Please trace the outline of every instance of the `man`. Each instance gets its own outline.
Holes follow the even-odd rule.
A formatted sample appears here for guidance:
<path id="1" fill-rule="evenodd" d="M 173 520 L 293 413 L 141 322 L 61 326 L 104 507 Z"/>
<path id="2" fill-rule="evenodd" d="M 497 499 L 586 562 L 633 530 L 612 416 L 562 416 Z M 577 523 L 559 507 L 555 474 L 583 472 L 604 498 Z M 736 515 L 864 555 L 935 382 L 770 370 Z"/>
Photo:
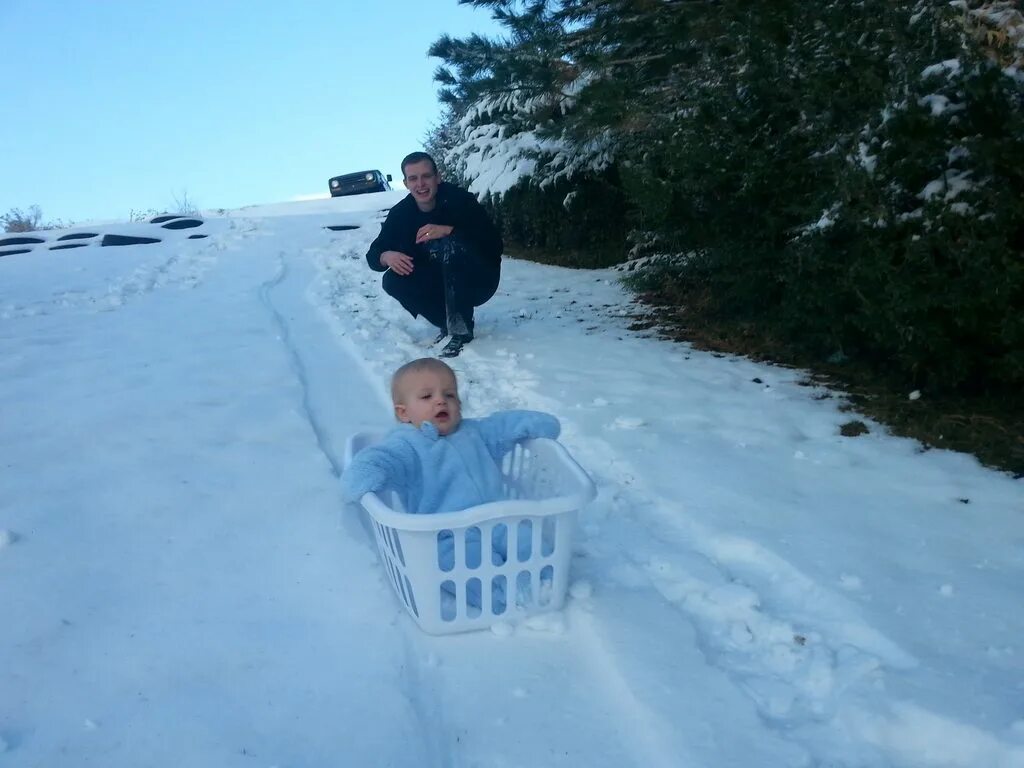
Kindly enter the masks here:
<path id="1" fill-rule="evenodd" d="M 497 290 L 503 244 L 500 235 L 483 207 L 472 194 L 441 179 L 431 156 L 423 152 L 415 152 L 402 159 L 403 181 L 410 194 L 392 208 L 365 257 L 371 269 L 384 272 L 383 289 L 414 316 L 422 315 L 440 330 L 436 342 L 451 336 L 440 357 L 454 357 L 473 339 L 474 309 L 489 300 Z"/>

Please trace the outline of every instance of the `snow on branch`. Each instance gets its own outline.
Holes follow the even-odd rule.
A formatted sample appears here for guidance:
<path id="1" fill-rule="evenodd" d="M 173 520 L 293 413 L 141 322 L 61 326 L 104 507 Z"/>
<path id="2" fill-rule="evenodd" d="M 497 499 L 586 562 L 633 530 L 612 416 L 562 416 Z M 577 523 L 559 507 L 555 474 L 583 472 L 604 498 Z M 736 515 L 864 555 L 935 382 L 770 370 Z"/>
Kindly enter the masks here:
<path id="1" fill-rule="evenodd" d="M 501 196 L 526 178 L 541 188 L 583 172 L 600 172 L 612 163 L 614 155 L 610 133 L 606 132 L 587 141 L 571 139 L 559 121 L 576 106 L 579 95 L 593 79 L 588 75 L 581 75 L 557 91 L 539 94 L 535 90 L 513 86 L 501 93 L 484 96 L 469 106 L 457 124 L 462 138 L 446 155 L 445 162 L 456 168 L 469 185 L 470 190 L 482 198 L 488 195 Z"/>

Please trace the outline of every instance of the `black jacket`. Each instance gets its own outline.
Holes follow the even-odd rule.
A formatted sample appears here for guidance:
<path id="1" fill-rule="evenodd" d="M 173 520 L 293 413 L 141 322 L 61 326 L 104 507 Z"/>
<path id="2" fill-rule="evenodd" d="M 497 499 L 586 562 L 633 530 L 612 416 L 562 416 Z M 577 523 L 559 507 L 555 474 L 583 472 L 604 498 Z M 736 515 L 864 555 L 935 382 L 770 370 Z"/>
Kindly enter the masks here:
<path id="1" fill-rule="evenodd" d="M 472 193 L 450 183 L 443 182 L 439 185 L 435 208 L 429 212 L 420 212 L 412 195 L 408 195 L 392 207 L 381 228 L 381 232 L 371 245 L 366 255 L 368 265 L 375 271 L 385 271 L 379 260 L 384 251 L 392 250 L 407 254 L 417 260 L 427 257 L 427 247 L 415 243 L 416 232 L 427 223 L 448 225 L 454 227 L 452 236 L 460 239 L 470 247 L 481 259 L 498 265 L 503 251 L 503 243 L 500 234 L 483 207 Z"/>

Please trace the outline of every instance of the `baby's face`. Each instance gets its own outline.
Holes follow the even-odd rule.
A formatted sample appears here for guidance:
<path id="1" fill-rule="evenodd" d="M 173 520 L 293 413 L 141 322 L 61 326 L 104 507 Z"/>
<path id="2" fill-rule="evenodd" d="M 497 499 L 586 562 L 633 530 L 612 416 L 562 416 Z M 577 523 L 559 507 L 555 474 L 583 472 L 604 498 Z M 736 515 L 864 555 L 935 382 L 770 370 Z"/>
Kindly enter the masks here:
<path id="1" fill-rule="evenodd" d="M 407 373 L 403 378 L 398 387 L 400 398 L 395 404 L 395 414 L 399 421 L 413 424 L 417 429 L 426 421 L 432 422 L 440 435 L 448 435 L 457 429 L 461 421 L 461 407 L 454 375 L 444 371 L 420 370 Z"/>

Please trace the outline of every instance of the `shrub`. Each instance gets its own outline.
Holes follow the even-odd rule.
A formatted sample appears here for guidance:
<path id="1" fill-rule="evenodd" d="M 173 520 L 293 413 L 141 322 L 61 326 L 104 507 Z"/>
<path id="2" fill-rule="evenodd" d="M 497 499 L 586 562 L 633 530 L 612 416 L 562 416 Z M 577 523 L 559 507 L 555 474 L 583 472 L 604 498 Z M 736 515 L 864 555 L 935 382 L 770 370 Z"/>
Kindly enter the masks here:
<path id="1" fill-rule="evenodd" d="M 507 244 L 542 254 L 559 254 L 558 263 L 573 267 L 600 268 L 624 261 L 627 249 L 627 209 L 622 192 L 610 179 L 598 177 L 575 178 L 571 181 L 563 179 L 542 189 L 525 181 L 517 185 L 503 195 L 497 205 L 491 200 L 489 206 L 502 231 Z"/>
<path id="2" fill-rule="evenodd" d="M 31 205 L 26 212 L 14 207 L 0 217 L 5 232 L 30 232 L 54 227 L 42 224 L 42 213 L 39 205 Z"/>
<path id="3" fill-rule="evenodd" d="M 183 189 L 180 193 L 174 194 L 170 212 L 185 216 L 199 216 L 199 208 L 189 196 L 187 190 Z"/>
<path id="4" fill-rule="evenodd" d="M 790 330 L 850 352 L 896 374 L 907 383 L 937 391 L 992 393 L 1016 391 L 1024 382 L 1024 86 L 980 52 L 959 55 L 910 79 L 905 97 L 870 124 L 863 135 L 871 163 L 849 165 L 838 181 L 842 193 L 832 226 L 817 230 L 791 250 L 784 277 L 790 300 L 783 317 Z"/>

